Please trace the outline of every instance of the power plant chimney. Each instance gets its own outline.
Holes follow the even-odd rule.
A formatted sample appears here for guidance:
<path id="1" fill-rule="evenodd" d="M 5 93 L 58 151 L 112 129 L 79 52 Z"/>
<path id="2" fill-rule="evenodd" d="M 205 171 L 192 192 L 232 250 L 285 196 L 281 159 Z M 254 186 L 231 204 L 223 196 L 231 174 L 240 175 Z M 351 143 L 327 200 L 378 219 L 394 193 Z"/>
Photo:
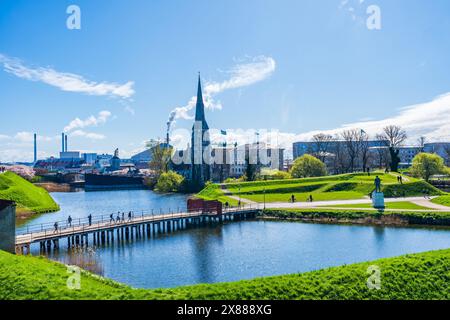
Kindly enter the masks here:
<path id="1" fill-rule="evenodd" d="M 62 133 L 62 152 L 65 152 L 65 135 L 66 134 Z"/>
<path id="2" fill-rule="evenodd" d="M 168 148 L 170 141 L 169 135 L 170 127 L 170 122 L 167 122 L 167 127 L 166 142 Z"/>
<path id="3" fill-rule="evenodd" d="M 65 135 L 65 150 L 67 153 L 68 149 L 68 137 L 69 136 Z"/>
<path id="4" fill-rule="evenodd" d="M 38 162 L 37 161 L 37 135 L 35 132 L 34 137 L 34 163 Z"/>

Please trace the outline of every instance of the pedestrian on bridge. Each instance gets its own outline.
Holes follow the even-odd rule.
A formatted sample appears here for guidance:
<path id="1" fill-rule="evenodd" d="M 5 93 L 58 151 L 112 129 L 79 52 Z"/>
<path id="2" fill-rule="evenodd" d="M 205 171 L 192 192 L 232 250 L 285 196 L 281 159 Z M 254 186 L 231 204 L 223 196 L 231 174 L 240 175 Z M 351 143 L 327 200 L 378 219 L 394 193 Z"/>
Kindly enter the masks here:
<path id="1" fill-rule="evenodd" d="M 54 233 L 58 232 L 58 222 L 55 222 L 54 225 Z"/>
<path id="2" fill-rule="evenodd" d="M 118 212 L 116 220 L 117 223 L 120 223 L 121 217 L 120 219 L 120 215 Z"/>
<path id="3" fill-rule="evenodd" d="M 126 221 L 125 220 L 125 216 L 124 218 L 125 213 L 123 211 L 122 213 L 122 222 Z"/>
<path id="4" fill-rule="evenodd" d="M 132 217 L 132 213 L 133 212 L 129 211 L 128 216 L 128 220 L 131 221 Z"/>
<path id="5" fill-rule="evenodd" d="M 72 217 L 69 215 L 67 222 L 68 222 L 69 227 L 73 226 L 71 225 L 72 221 Z"/>
<path id="6" fill-rule="evenodd" d="M 110 223 L 113 223 L 115 221 L 113 215 L 114 214 L 110 214 Z"/>
<path id="7" fill-rule="evenodd" d="M 90 227 L 92 224 L 92 216 L 90 213 L 88 216 L 88 221 Z"/>

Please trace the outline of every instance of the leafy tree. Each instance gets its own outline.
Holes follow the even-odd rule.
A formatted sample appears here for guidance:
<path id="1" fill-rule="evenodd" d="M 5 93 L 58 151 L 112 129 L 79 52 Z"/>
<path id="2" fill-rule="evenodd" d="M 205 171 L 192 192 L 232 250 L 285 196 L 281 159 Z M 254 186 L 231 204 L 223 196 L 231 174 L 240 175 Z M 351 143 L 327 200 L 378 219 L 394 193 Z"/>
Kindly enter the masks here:
<path id="1" fill-rule="evenodd" d="M 247 181 L 255 181 L 257 177 L 258 166 L 257 165 L 250 162 L 250 155 L 247 153 L 245 157 L 246 168 L 245 171 L 245 178 L 243 178 Z"/>
<path id="2" fill-rule="evenodd" d="M 323 162 L 316 158 L 310 155 L 306 154 L 295 160 L 290 172 L 292 177 L 297 178 L 310 177 L 314 177 L 323 176 L 327 174 L 326 166 Z"/>
<path id="3" fill-rule="evenodd" d="M 435 154 L 425 153 L 419 153 L 414 157 L 410 171 L 413 176 L 422 178 L 428 181 L 432 175 L 446 173 L 446 168 L 444 164 L 444 160 L 439 156 Z"/>
<path id="4" fill-rule="evenodd" d="M 147 146 L 150 150 L 152 159 L 149 164 L 150 168 L 154 171 L 157 179 L 162 173 L 168 172 L 169 167 L 169 163 L 171 158 L 172 152 L 172 148 L 168 147 L 164 145 L 159 141 L 155 140 L 152 140 L 147 143 Z"/>
<path id="5" fill-rule="evenodd" d="M 158 179 L 155 188 L 156 191 L 164 193 L 175 192 L 181 191 L 183 187 L 184 181 L 184 177 L 180 175 L 173 171 L 169 171 L 161 174 Z"/>

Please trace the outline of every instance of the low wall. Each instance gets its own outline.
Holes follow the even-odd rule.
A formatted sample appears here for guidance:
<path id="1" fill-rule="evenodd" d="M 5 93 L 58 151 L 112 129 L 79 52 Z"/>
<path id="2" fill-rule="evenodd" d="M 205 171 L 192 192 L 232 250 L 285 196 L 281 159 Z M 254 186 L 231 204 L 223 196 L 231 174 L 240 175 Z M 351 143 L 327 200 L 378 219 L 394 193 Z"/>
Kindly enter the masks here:
<path id="1" fill-rule="evenodd" d="M 0 250 L 6 251 L 11 253 L 15 253 L 15 216 L 16 210 L 14 202 L 5 200 L 0 200 Z"/>

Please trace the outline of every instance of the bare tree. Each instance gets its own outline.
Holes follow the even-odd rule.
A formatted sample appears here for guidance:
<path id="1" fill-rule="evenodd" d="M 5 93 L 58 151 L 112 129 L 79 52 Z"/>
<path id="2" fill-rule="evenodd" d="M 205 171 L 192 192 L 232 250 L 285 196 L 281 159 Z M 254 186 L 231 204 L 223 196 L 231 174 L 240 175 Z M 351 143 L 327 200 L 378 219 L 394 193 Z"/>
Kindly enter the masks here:
<path id="1" fill-rule="evenodd" d="M 400 161 L 398 148 L 407 138 L 407 134 L 400 126 L 390 125 L 383 129 L 385 136 L 389 143 L 390 162 L 390 166 L 391 170 L 395 172 L 398 171 L 398 166 Z"/>
<path id="2" fill-rule="evenodd" d="M 420 149 L 420 152 L 424 152 L 425 142 L 426 144 L 426 137 L 424 136 L 420 136 L 422 137 L 419 137 L 417 141 L 419 149 Z"/>
<path id="3" fill-rule="evenodd" d="M 407 135 L 405 131 L 399 126 L 391 125 L 387 126 L 383 129 L 385 137 L 385 138 L 389 143 L 389 147 L 391 147 L 395 148 L 399 146 L 407 139 Z"/>
<path id="4" fill-rule="evenodd" d="M 349 158 L 349 169 L 352 173 L 355 169 L 355 167 L 359 153 L 360 147 L 360 141 L 359 143 L 360 135 L 360 130 L 356 129 L 352 129 L 348 130 L 344 130 L 342 133 L 342 137 L 344 141 L 347 153 Z"/>
<path id="5" fill-rule="evenodd" d="M 450 143 L 449 145 L 445 145 L 443 148 L 444 151 L 446 155 L 446 162 L 449 167 L 450 165 Z"/>
<path id="6" fill-rule="evenodd" d="M 314 135 L 312 139 L 313 143 L 313 150 L 311 153 L 317 158 L 323 162 L 325 162 L 325 160 L 331 148 L 331 144 L 333 140 L 333 136 L 321 133 Z"/>
<path id="7" fill-rule="evenodd" d="M 377 134 L 375 138 L 378 142 L 379 146 L 377 147 L 376 148 L 378 164 L 379 168 L 382 168 L 388 165 L 389 159 L 389 144 L 384 134 Z"/>
<path id="8" fill-rule="evenodd" d="M 359 153 L 360 155 L 363 172 L 365 172 L 368 167 L 369 160 L 370 156 L 369 149 L 369 137 L 367 133 L 362 130 L 360 130 L 360 132 L 358 136 L 359 146 Z"/>
<path id="9" fill-rule="evenodd" d="M 333 169 L 335 174 L 337 174 L 344 173 L 348 171 L 348 167 L 349 159 L 348 155 L 345 150 L 344 146 L 340 142 L 341 136 L 337 135 L 332 139 L 337 142 L 333 144 L 333 146 L 332 150 L 330 150 L 333 154 L 334 155 L 333 162 Z"/>

